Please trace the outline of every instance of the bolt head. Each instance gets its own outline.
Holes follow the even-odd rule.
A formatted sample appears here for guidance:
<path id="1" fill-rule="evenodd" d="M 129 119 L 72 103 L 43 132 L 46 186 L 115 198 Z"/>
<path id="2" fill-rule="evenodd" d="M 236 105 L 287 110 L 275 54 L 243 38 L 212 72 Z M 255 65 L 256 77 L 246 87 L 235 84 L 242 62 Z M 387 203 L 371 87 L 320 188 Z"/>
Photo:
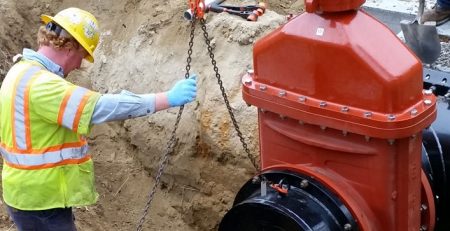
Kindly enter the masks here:
<path id="1" fill-rule="evenodd" d="M 259 89 L 262 91 L 265 91 L 267 88 L 267 86 L 265 85 L 260 85 Z"/>
<path id="2" fill-rule="evenodd" d="M 432 101 L 427 99 L 428 100 L 424 100 L 424 104 L 427 106 L 428 106 L 432 105 Z"/>
<path id="3" fill-rule="evenodd" d="M 426 95 L 432 95 L 433 93 L 433 91 L 431 90 L 425 90 L 424 93 Z"/>
<path id="4" fill-rule="evenodd" d="M 306 180 L 302 180 L 300 183 L 300 187 L 304 189 L 305 188 L 309 186 L 309 182 Z"/>
<path id="5" fill-rule="evenodd" d="M 391 121 L 395 120 L 396 118 L 396 116 L 392 114 L 388 115 L 388 120 Z"/>
<path id="6" fill-rule="evenodd" d="M 414 108 L 415 109 L 412 109 L 410 113 L 412 117 L 413 116 L 416 116 L 418 114 L 418 110 Z"/>
<path id="7" fill-rule="evenodd" d="M 428 208 L 429 207 L 425 204 L 421 204 L 420 211 L 426 211 Z"/>
<path id="8" fill-rule="evenodd" d="M 286 96 L 286 91 L 283 90 L 279 92 L 279 96 L 282 97 Z"/>
<path id="9" fill-rule="evenodd" d="M 352 228 L 351 224 L 348 224 L 348 223 L 344 225 L 344 230 L 347 231 L 351 231 L 352 229 Z"/>
<path id="10" fill-rule="evenodd" d="M 369 118 L 372 117 L 373 113 L 371 112 L 364 112 L 364 116 L 365 118 Z"/>
<path id="11" fill-rule="evenodd" d="M 345 106 L 341 108 L 341 112 L 349 112 L 349 107 Z"/>
<path id="12" fill-rule="evenodd" d="M 252 80 L 250 79 L 246 79 L 245 78 L 244 83 L 248 85 L 252 84 Z"/>
<path id="13" fill-rule="evenodd" d="M 307 98 L 305 96 L 301 96 L 298 98 L 299 102 L 306 102 Z"/>
<path id="14" fill-rule="evenodd" d="M 247 73 L 251 75 L 252 74 L 254 74 L 254 70 L 253 69 L 249 69 L 248 71 L 247 69 Z"/>
<path id="15" fill-rule="evenodd" d="M 327 102 L 321 101 L 323 102 L 320 102 L 319 106 L 320 104 L 320 107 L 326 107 L 327 106 Z"/>

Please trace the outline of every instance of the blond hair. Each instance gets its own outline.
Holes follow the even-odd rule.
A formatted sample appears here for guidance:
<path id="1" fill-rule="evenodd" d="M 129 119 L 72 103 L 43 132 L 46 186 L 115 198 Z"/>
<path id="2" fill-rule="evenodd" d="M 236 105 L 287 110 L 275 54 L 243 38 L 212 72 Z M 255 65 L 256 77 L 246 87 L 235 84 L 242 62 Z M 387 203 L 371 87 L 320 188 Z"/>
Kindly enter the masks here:
<path id="1" fill-rule="evenodd" d="M 59 49 L 79 49 L 80 45 L 75 39 L 71 37 L 69 38 L 58 35 L 53 31 L 47 29 L 46 26 L 41 26 L 39 29 L 37 38 L 37 42 L 39 47 L 44 46 L 48 46 L 53 47 Z"/>

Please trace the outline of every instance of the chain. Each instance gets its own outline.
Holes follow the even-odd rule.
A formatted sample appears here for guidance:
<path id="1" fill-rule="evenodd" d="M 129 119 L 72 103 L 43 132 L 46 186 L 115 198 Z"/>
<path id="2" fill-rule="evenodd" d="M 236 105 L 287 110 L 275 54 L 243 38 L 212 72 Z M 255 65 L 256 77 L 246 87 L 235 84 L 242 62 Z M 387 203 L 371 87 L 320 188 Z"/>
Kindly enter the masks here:
<path id="1" fill-rule="evenodd" d="M 231 107 L 223 85 L 217 64 L 215 60 L 212 47 L 210 43 L 209 36 L 206 30 L 206 26 L 205 19 L 201 18 L 200 21 L 208 51 L 215 74 L 218 83 L 228 111 L 235 129 L 245 151 L 252 164 L 259 174 L 260 173 L 260 169 L 255 157 L 251 155 L 250 151 L 237 122 Z M 177 116 L 176 121 L 169 140 L 167 146 L 166 151 L 161 160 L 156 177 L 155 178 L 155 182 L 149 194 L 147 202 L 142 215 L 138 223 L 136 230 L 138 231 L 142 231 L 145 218 L 149 212 L 149 210 L 158 186 L 165 168 L 167 165 L 169 157 L 174 151 L 177 141 L 176 136 L 176 132 L 178 128 L 184 108 L 184 106 L 181 106 Z M 192 55 L 193 42 L 195 33 L 196 18 L 194 16 L 191 25 L 191 29 L 188 53 L 186 69 L 185 78 L 189 78 L 190 74 Z"/>
<path id="2" fill-rule="evenodd" d="M 223 83 L 221 79 L 221 76 L 214 57 L 213 50 L 212 45 L 211 47 L 209 36 L 207 32 L 206 27 L 205 19 L 201 18 L 200 21 L 208 51 L 215 74 L 218 83 L 225 103 L 229 114 L 235 129 L 244 149 L 245 153 L 246 151 L 247 156 L 258 173 L 260 173 L 260 168 L 255 157 L 251 154 L 247 144 L 241 132 L 238 124 L 236 120 L 228 99 L 228 97 L 223 86 Z"/>
<path id="3" fill-rule="evenodd" d="M 142 231 L 144 222 L 149 210 L 158 186 L 161 180 L 162 175 L 166 166 L 168 162 L 169 157 L 174 151 L 177 141 L 176 136 L 176 132 L 178 128 L 184 108 L 184 106 L 181 106 L 177 115 L 176 121 L 173 129 L 171 133 L 170 138 L 167 144 L 167 149 L 160 162 L 157 174 L 155 178 L 155 182 L 149 194 L 147 202 L 143 213 L 138 223 L 136 230 L 138 231 Z M 189 78 L 190 74 L 189 74 L 191 67 L 190 65 L 192 60 L 191 56 L 192 54 L 193 43 L 196 21 L 194 16 L 191 24 L 191 28 L 189 45 L 187 61 L 186 69 L 185 78 Z"/>

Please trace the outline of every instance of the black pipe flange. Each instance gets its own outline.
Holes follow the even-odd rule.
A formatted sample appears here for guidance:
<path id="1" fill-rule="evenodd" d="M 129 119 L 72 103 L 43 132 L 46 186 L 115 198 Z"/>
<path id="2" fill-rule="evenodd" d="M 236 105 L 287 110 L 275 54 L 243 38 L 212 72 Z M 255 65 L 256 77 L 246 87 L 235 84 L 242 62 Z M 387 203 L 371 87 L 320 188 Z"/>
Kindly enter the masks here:
<path id="1" fill-rule="evenodd" d="M 219 231 L 325 231 L 340 231 L 359 230 L 357 223 L 347 208 L 337 196 L 320 183 L 310 177 L 288 171 L 269 171 L 261 174 L 260 179 L 266 179 L 261 182 L 254 179 L 247 182 L 240 190 L 235 199 L 233 207 L 225 216 L 221 222 L 219 227 Z"/>
<path id="2" fill-rule="evenodd" d="M 437 118 L 429 128 L 423 130 L 422 168 L 426 174 L 434 195 L 434 199 L 436 210 L 436 226 L 434 231 L 446 231 L 450 230 L 450 220 L 445 218 L 450 212 L 450 198 L 449 194 L 450 190 L 450 128 L 449 124 L 450 112 L 448 103 L 442 96 L 438 96 L 436 107 L 438 112 Z"/>

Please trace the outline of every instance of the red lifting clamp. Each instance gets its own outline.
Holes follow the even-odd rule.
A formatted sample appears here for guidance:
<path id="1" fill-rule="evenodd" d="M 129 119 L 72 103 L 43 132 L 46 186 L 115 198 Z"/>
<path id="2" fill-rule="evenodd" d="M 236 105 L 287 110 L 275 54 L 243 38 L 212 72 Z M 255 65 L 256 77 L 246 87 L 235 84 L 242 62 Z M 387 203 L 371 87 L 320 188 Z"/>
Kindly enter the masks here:
<path id="1" fill-rule="evenodd" d="M 189 0 L 189 6 L 192 12 L 192 15 L 199 19 L 203 18 L 205 13 L 206 8 L 204 0 Z"/>

